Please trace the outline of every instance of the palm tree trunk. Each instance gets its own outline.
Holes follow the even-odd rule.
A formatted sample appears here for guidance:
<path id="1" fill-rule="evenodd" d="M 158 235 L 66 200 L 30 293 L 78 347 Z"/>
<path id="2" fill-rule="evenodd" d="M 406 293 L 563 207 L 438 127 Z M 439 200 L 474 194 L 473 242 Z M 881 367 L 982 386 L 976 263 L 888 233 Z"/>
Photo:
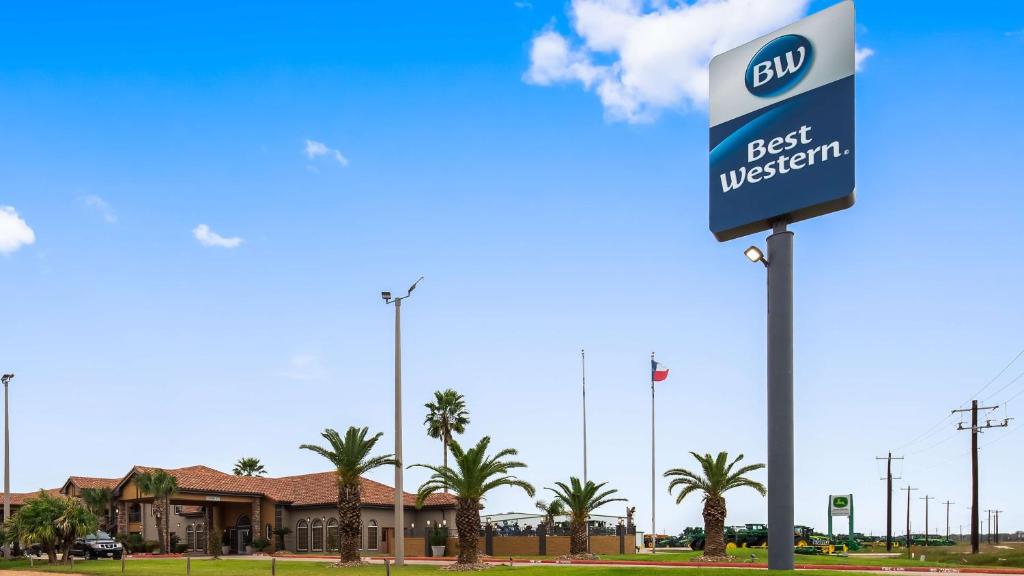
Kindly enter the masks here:
<path id="1" fill-rule="evenodd" d="M 160 550 L 166 552 L 165 541 L 165 535 L 164 530 L 165 526 L 163 521 L 164 515 L 163 506 L 162 502 L 155 498 L 152 507 L 153 505 L 153 512 L 156 519 L 157 539 Z"/>
<path id="2" fill-rule="evenodd" d="M 583 554 L 587 553 L 588 548 L 587 543 L 587 526 L 586 521 L 581 522 L 574 519 L 571 523 L 570 550 L 570 555 Z"/>
<path id="3" fill-rule="evenodd" d="M 443 465 L 446 469 L 448 465 L 448 436 L 443 436 Z M 448 493 L 448 487 L 446 484 L 444 487 L 444 493 Z"/>
<path id="4" fill-rule="evenodd" d="M 705 501 L 703 509 L 703 515 L 705 526 L 705 534 L 706 538 L 704 556 L 713 557 L 722 557 L 726 555 L 724 535 L 724 523 L 726 515 L 725 499 L 720 496 L 708 496 Z"/>
<path id="5" fill-rule="evenodd" d="M 340 561 L 344 563 L 351 562 L 356 562 L 360 560 L 359 548 L 361 532 L 360 503 L 360 487 L 356 486 L 339 486 L 339 499 L 338 503 L 340 544 Z"/>
<path id="6" fill-rule="evenodd" d="M 174 553 L 171 549 L 170 534 L 170 522 L 169 513 L 170 511 L 169 496 L 165 496 L 164 501 L 164 512 L 165 530 L 164 530 L 166 541 L 166 546 L 165 553 Z"/>
<path id="7" fill-rule="evenodd" d="M 459 548 L 458 564 L 475 564 L 479 562 L 478 542 L 481 522 L 479 513 L 480 507 L 479 502 L 471 499 L 466 500 L 459 497 L 456 514 L 456 524 L 458 532 Z"/>

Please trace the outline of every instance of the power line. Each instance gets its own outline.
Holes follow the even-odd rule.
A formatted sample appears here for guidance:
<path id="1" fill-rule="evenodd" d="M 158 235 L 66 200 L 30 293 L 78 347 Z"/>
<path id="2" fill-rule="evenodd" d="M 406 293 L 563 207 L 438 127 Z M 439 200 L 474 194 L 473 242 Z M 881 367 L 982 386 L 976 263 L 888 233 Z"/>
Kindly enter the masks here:
<path id="1" fill-rule="evenodd" d="M 980 396 L 982 392 L 997 380 L 1019 359 L 1024 355 L 1024 348 L 1022 348 L 1012 360 L 1008 363 L 987 383 L 977 392 L 970 398 L 976 398 Z M 968 402 L 963 402 L 960 407 L 964 406 Z"/>

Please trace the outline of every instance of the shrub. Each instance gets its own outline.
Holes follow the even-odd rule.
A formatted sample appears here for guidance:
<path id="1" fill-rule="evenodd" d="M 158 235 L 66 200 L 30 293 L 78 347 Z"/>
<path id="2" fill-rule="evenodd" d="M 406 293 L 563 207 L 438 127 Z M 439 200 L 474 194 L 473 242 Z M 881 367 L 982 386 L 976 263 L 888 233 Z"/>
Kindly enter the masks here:
<path id="1" fill-rule="evenodd" d="M 157 553 L 160 549 L 160 543 L 155 540 L 146 540 L 144 544 L 144 551 L 151 553 Z"/>
<path id="2" fill-rule="evenodd" d="M 431 546 L 445 546 L 447 542 L 447 530 L 440 527 L 434 527 L 430 534 L 429 538 Z"/>
<path id="3" fill-rule="evenodd" d="M 270 545 L 270 541 L 265 538 L 261 537 L 253 540 L 251 544 L 253 548 L 259 552 L 261 552 Z"/>
<path id="4" fill-rule="evenodd" d="M 180 554 L 186 553 L 188 550 L 188 545 L 184 543 L 178 543 L 174 545 L 174 552 Z"/>

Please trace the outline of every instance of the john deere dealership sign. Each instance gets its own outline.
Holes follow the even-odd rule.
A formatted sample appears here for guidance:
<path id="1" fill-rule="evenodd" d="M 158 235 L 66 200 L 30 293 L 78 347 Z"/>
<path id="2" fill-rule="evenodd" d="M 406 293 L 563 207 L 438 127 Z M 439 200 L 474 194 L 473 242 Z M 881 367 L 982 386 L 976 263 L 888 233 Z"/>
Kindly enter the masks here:
<path id="1" fill-rule="evenodd" d="M 847 0 L 766 36 L 715 57 L 710 66 L 710 228 L 718 240 L 725 241 L 769 228 L 774 220 L 782 218 L 792 222 L 847 208 L 854 204 L 854 11 L 852 2 Z"/>
<path id="2" fill-rule="evenodd" d="M 851 512 L 852 495 L 832 495 L 830 498 L 830 516 L 849 516 Z"/>

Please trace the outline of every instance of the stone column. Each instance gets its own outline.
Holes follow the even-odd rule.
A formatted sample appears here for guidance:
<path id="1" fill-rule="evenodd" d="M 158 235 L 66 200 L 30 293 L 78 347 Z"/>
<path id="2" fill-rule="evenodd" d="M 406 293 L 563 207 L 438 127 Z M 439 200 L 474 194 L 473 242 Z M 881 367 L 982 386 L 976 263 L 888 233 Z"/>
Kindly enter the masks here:
<path id="1" fill-rule="evenodd" d="M 222 544 L 221 537 L 221 527 L 219 507 L 211 505 L 207 507 L 209 519 L 207 523 L 208 537 L 208 544 L 209 546 L 208 553 L 215 556 L 220 556 L 220 552 Z"/>
<path id="2" fill-rule="evenodd" d="M 128 535 L 128 504 L 123 501 L 118 501 L 116 505 L 117 507 L 117 531 L 118 535 Z"/>
<path id="3" fill-rule="evenodd" d="M 263 538 L 265 536 L 261 518 L 261 497 L 255 497 L 252 502 L 251 523 L 253 532 L 250 537 L 254 541 L 259 538 Z"/>

